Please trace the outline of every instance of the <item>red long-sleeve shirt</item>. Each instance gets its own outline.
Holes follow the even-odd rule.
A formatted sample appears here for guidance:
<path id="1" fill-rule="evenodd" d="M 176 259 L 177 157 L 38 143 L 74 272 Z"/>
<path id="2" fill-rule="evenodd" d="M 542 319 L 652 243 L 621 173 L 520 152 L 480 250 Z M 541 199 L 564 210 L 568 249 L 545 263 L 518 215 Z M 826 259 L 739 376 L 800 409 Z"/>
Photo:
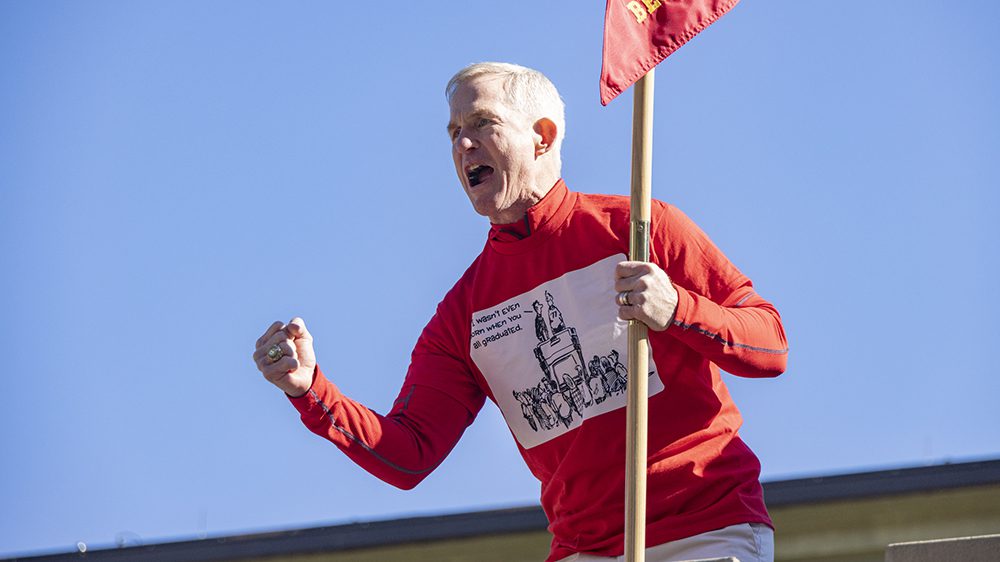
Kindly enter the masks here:
<path id="1" fill-rule="evenodd" d="M 309 429 L 335 443 L 354 461 L 379 478 L 402 488 L 412 488 L 440 464 L 488 398 L 499 406 L 530 470 L 542 483 L 541 503 L 548 517 L 553 538 L 549 561 L 577 552 L 618 555 L 623 551 L 624 506 L 626 322 L 617 318 L 613 275 L 615 264 L 628 258 L 628 198 L 574 193 L 560 180 L 545 198 L 529 210 L 524 224 L 494 227 L 481 254 L 442 301 L 417 342 L 402 389 L 389 414 L 384 417 L 345 397 L 318 369 L 310 392 L 292 401 Z M 772 377 L 784 371 L 788 349 L 777 310 L 755 292 L 751 283 L 685 215 L 670 205 L 653 201 L 651 259 L 667 272 L 680 295 L 674 323 L 664 332 L 651 332 L 647 499 L 647 545 L 654 545 L 742 522 L 771 523 L 763 501 L 758 460 L 736 433 L 743 421 L 720 377 L 719 368 L 743 377 Z"/>

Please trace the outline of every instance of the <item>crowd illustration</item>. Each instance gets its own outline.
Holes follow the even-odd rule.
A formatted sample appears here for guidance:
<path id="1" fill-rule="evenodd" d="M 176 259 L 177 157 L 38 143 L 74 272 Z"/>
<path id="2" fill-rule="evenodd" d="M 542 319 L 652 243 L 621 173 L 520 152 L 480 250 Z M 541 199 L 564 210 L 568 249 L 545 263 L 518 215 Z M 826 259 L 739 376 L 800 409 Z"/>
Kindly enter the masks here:
<path id="1" fill-rule="evenodd" d="M 534 431 L 550 430 L 562 424 L 567 429 L 573 424 L 576 416 L 583 417 L 583 411 L 588 407 L 602 403 L 610 397 L 623 394 L 627 387 L 627 367 L 621 362 L 618 350 L 611 350 L 607 355 L 594 355 L 586 362 L 575 328 L 568 327 L 551 294 L 546 290 L 545 295 L 546 306 L 536 299 L 531 305 L 535 313 L 535 335 L 539 342 L 534 351 L 543 375 L 537 384 L 519 391 L 513 390 L 513 397 L 520 403 L 522 415 Z"/>

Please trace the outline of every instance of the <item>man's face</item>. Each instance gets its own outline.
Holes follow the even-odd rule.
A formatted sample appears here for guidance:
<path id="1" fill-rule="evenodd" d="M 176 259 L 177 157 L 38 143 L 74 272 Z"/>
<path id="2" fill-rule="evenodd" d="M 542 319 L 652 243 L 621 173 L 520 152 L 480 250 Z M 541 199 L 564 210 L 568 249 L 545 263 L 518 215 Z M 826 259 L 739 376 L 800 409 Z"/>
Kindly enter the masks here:
<path id="1" fill-rule="evenodd" d="M 510 107 L 502 88 L 502 81 L 495 77 L 484 76 L 475 78 L 459 85 L 451 98 L 448 131 L 451 138 L 454 164 L 461 183 L 477 213 L 489 217 L 494 224 L 512 223 L 520 219 L 527 208 L 538 199 L 533 199 L 536 168 L 536 136 L 530 118 L 518 110 Z"/>

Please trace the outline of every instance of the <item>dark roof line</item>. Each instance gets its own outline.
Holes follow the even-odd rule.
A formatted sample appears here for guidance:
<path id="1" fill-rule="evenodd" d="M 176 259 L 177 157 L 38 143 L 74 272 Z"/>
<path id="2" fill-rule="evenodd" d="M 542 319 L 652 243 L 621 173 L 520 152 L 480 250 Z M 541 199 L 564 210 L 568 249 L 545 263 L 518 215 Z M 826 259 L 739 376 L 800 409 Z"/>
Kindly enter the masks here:
<path id="1" fill-rule="evenodd" d="M 983 485 L 1000 484 L 1000 460 L 983 461 L 904 468 L 829 476 L 812 477 L 763 483 L 766 504 L 770 507 L 878 497 L 916 492 L 925 492 Z"/>
<path id="2" fill-rule="evenodd" d="M 338 551 L 369 547 L 481 536 L 546 530 L 548 522 L 540 507 L 530 506 L 508 509 L 344 524 L 340 525 L 240 535 L 101 550 L 88 551 L 84 554 L 76 552 L 8 559 L 14 561 L 48 562 L 76 560 L 124 561 L 175 562 L 205 562 L 242 558 Z"/>
<path id="3" fill-rule="evenodd" d="M 6 559 L 36 562 L 66 562 L 72 560 L 91 560 L 113 562 L 139 559 L 152 562 L 209 562 L 229 559 L 339 551 L 369 547 L 545 530 L 548 522 L 540 506 L 514 508 L 433 516 L 424 516 L 293 530 L 230 536 L 111 549 L 89 551 L 84 554 L 75 552 Z M 776 481 L 763 483 L 767 506 L 774 507 L 836 501 L 987 485 L 1000 485 L 1000 460 L 990 460 Z"/>

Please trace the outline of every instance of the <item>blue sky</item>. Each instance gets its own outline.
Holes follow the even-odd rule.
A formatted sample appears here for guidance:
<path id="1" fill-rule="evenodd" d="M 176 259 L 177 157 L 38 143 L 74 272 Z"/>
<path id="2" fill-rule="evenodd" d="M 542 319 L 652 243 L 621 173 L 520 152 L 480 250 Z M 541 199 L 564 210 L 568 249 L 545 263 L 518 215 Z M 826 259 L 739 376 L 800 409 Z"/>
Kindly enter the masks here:
<path id="1" fill-rule="evenodd" d="M 69 550 L 80 540 L 92 547 L 534 503 L 539 493 L 495 407 L 488 405 L 448 460 L 416 490 L 402 493 L 370 476 L 300 425 L 295 410 L 255 370 L 250 357 L 255 339 L 272 320 L 302 315 L 315 336 L 319 362 L 347 394 L 384 413 L 395 397 L 414 341 L 439 300 L 482 247 L 487 227 L 462 194 L 450 161 L 443 85 L 457 68 L 481 60 L 507 60 L 541 69 L 557 84 L 568 106 L 563 176 L 576 191 L 625 194 L 629 190 L 630 94 L 602 109 L 598 100 L 603 2 L 437 3 L 0 1 L 0 304 L 4 391 L 0 395 L 0 554 Z M 765 479 L 1000 457 L 1000 383 L 990 360 L 998 338 L 1000 95 L 1000 6 L 992 2 L 744 2 L 657 69 L 653 192 L 689 214 L 781 310 L 792 349 L 787 373 L 776 380 L 725 379 L 746 419 L 742 434 L 762 459 Z"/>

